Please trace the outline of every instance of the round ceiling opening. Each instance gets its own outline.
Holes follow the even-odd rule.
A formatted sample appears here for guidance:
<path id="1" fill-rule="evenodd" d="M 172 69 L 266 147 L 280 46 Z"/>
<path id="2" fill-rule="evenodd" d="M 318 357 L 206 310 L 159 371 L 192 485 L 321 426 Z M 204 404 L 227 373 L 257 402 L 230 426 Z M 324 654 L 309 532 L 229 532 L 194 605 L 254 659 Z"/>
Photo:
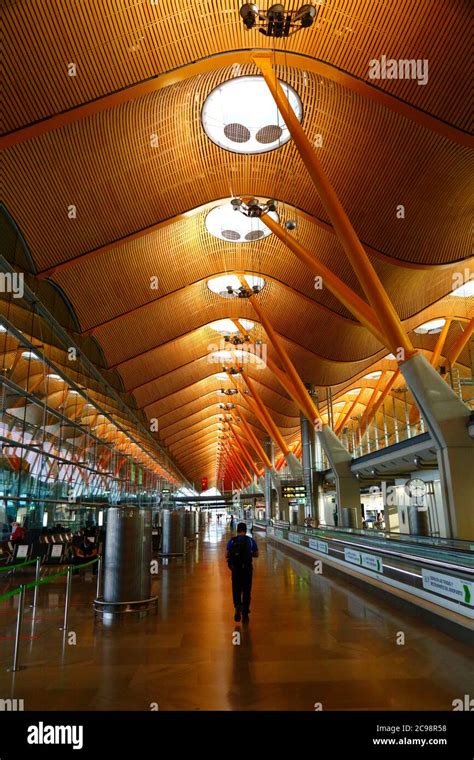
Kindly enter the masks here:
<path id="1" fill-rule="evenodd" d="M 210 210 L 205 219 L 205 225 L 208 232 L 218 238 L 230 242 L 247 243 L 256 241 L 264 238 L 272 234 L 271 230 L 257 217 L 249 217 L 239 211 L 234 209 L 230 203 L 226 203 L 215 207 Z M 272 211 L 268 215 L 279 224 L 279 217 L 276 211 Z"/>
<path id="2" fill-rule="evenodd" d="M 277 148 L 289 141 L 290 133 L 263 78 L 259 76 L 246 76 L 231 79 L 218 86 L 209 94 L 204 103 L 201 116 L 205 133 L 214 143 L 227 150 L 238 153 L 253 154 L 267 152 Z M 301 100 L 295 90 L 289 84 L 279 81 L 300 123 L 303 112 Z"/>
<path id="3" fill-rule="evenodd" d="M 249 293 L 246 291 L 237 275 L 233 274 L 226 274 L 208 280 L 207 287 L 214 293 L 225 298 L 233 298 L 248 297 Z M 265 285 L 265 280 L 258 276 L 245 274 L 245 279 L 251 289 L 255 292 L 259 292 Z"/>

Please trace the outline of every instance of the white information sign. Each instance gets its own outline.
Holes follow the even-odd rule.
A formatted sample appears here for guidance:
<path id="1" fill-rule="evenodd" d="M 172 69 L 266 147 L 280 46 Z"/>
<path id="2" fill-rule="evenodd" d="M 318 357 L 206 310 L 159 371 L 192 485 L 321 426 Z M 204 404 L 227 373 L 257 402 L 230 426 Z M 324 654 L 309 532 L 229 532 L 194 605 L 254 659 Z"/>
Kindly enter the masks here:
<path id="1" fill-rule="evenodd" d="M 375 555 L 360 552 L 350 549 L 345 549 L 344 553 L 346 561 L 366 568 L 378 573 L 383 573 L 383 562 L 381 558 Z"/>
<path id="2" fill-rule="evenodd" d="M 474 606 L 474 582 L 455 577 L 439 573 L 426 569 L 422 569 L 423 587 L 428 590 L 470 606 Z"/>
<path id="3" fill-rule="evenodd" d="M 309 548 L 313 549 L 322 553 L 328 554 L 328 545 L 326 542 L 311 538 L 309 540 Z"/>

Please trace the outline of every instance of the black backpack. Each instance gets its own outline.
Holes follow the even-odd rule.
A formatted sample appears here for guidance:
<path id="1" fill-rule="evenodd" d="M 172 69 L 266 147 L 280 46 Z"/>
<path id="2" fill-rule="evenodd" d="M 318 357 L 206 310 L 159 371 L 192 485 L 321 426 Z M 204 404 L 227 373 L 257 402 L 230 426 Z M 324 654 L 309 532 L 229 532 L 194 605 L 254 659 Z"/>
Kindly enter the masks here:
<path id="1" fill-rule="evenodd" d="M 228 553 L 228 565 L 231 570 L 242 570 L 250 568 L 252 565 L 252 546 L 250 538 L 246 536 L 244 538 L 234 537 L 231 542 Z"/>

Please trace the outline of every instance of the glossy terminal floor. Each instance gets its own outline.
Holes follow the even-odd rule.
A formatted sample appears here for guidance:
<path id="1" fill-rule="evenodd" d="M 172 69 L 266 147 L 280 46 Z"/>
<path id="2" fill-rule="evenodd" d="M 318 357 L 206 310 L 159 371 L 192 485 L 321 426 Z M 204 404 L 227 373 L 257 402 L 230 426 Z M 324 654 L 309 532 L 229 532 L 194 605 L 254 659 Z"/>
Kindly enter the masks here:
<path id="1" fill-rule="evenodd" d="M 158 615 L 109 627 L 94 622 L 91 607 L 96 580 L 74 577 L 70 629 L 76 633 L 76 645 L 63 645 L 60 627 L 64 586 L 42 585 L 36 624 L 32 625 L 30 608 L 26 608 L 22 645 L 22 663 L 26 668 L 14 674 L 6 673 L 13 649 L 14 601 L 0 603 L 2 626 L 1 647 L 0 697 L 24 699 L 24 710 L 149 710 L 153 702 L 162 710 L 314 710 L 317 702 L 326 710 L 452 710 L 452 701 L 472 692 L 473 672 L 472 649 L 419 619 L 416 610 L 400 612 L 369 592 L 345 584 L 342 580 L 315 575 L 309 567 L 271 546 L 256 533 L 261 555 L 255 562 L 254 590 L 250 625 L 244 627 L 233 622 L 229 573 L 223 557 L 228 533 L 223 525 L 212 523 L 185 559 L 174 559 L 161 568 L 155 585 L 159 598 Z M 405 632 L 405 646 L 396 645 L 397 632 Z M 233 644 L 234 630 L 241 630 L 241 645 Z M 11 587 L 18 585 L 18 578 L 8 581 Z"/>

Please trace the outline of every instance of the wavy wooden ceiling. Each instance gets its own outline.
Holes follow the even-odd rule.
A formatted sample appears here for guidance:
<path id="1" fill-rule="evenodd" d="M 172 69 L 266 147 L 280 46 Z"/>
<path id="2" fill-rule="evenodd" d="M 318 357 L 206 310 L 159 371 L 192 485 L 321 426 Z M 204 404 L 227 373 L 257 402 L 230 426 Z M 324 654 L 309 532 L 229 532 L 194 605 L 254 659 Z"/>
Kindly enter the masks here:
<path id="1" fill-rule="evenodd" d="M 49 275 L 70 300 L 84 333 L 89 332 L 99 342 L 109 367 L 120 373 L 130 403 L 159 420 L 162 440 L 191 479 L 214 478 L 219 366 L 209 362 L 209 346 L 220 339 L 208 323 L 226 317 L 256 318 L 250 303 L 220 299 L 205 284 L 210 277 L 235 270 L 261 273 L 267 281 L 260 298 L 304 380 L 341 391 L 373 366 L 384 368 L 385 351 L 326 290 L 314 290 L 314 278 L 274 236 L 252 244 L 235 245 L 209 236 L 203 222 L 210 207 L 237 193 L 279 198 L 282 218 L 298 217 L 297 239 L 359 293 L 358 286 L 293 143 L 259 156 L 232 155 L 210 142 L 201 127 L 200 112 L 207 94 L 218 84 L 235 76 L 257 73 L 244 51 L 271 46 L 266 37 L 244 30 L 238 14 L 239 3 L 222 0 L 141 2 L 24 0 L 4 6 L 5 50 L 13 63 L 4 74 L 4 91 L 9 110 L 2 115 L 2 131 L 17 143 L 3 153 L 4 202 L 28 243 L 37 272 Z M 296 88 L 303 102 L 305 131 L 311 139 L 323 135 L 320 158 L 408 331 L 437 316 L 469 317 L 473 303 L 450 297 L 453 273 L 462 271 L 470 251 L 469 222 L 472 157 L 465 140 L 471 117 L 465 73 L 468 69 L 469 2 L 434 3 L 428 0 L 380 3 L 375 0 L 330 0 L 321 4 L 315 26 L 275 45 L 286 52 L 291 65 L 278 64 L 278 75 Z M 408 80 L 379 80 L 366 87 L 368 61 L 383 54 L 396 58 L 426 58 L 429 62 L 429 86 Z M 298 411 L 268 370 L 250 369 L 263 398 L 288 441 L 297 434 Z M 436 337 L 415 336 L 416 346 L 432 351 Z M 250 413 L 244 414 L 261 438 L 265 432 Z M 134 88 L 147 80 L 151 87 L 138 98 Z M 77 77 L 67 77 L 67 64 L 77 65 Z M 405 205 L 406 219 L 397 219 L 396 206 Z M 68 219 L 68 205 L 77 206 L 77 219 Z M 150 290 L 150 276 L 159 278 L 159 290 Z M 237 65 L 219 56 L 234 51 Z M 176 70 L 163 87 L 159 76 Z M 68 119 L 62 127 L 53 120 L 59 115 Z M 150 145 L 151 134 L 158 135 L 158 148 Z M 318 73 L 313 60 L 327 67 Z M 256 322 L 255 335 L 265 336 Z M 88 106 L 87 116 L 75 109 Z M 465 350 L 460 363 L 470 361 Z"/>

